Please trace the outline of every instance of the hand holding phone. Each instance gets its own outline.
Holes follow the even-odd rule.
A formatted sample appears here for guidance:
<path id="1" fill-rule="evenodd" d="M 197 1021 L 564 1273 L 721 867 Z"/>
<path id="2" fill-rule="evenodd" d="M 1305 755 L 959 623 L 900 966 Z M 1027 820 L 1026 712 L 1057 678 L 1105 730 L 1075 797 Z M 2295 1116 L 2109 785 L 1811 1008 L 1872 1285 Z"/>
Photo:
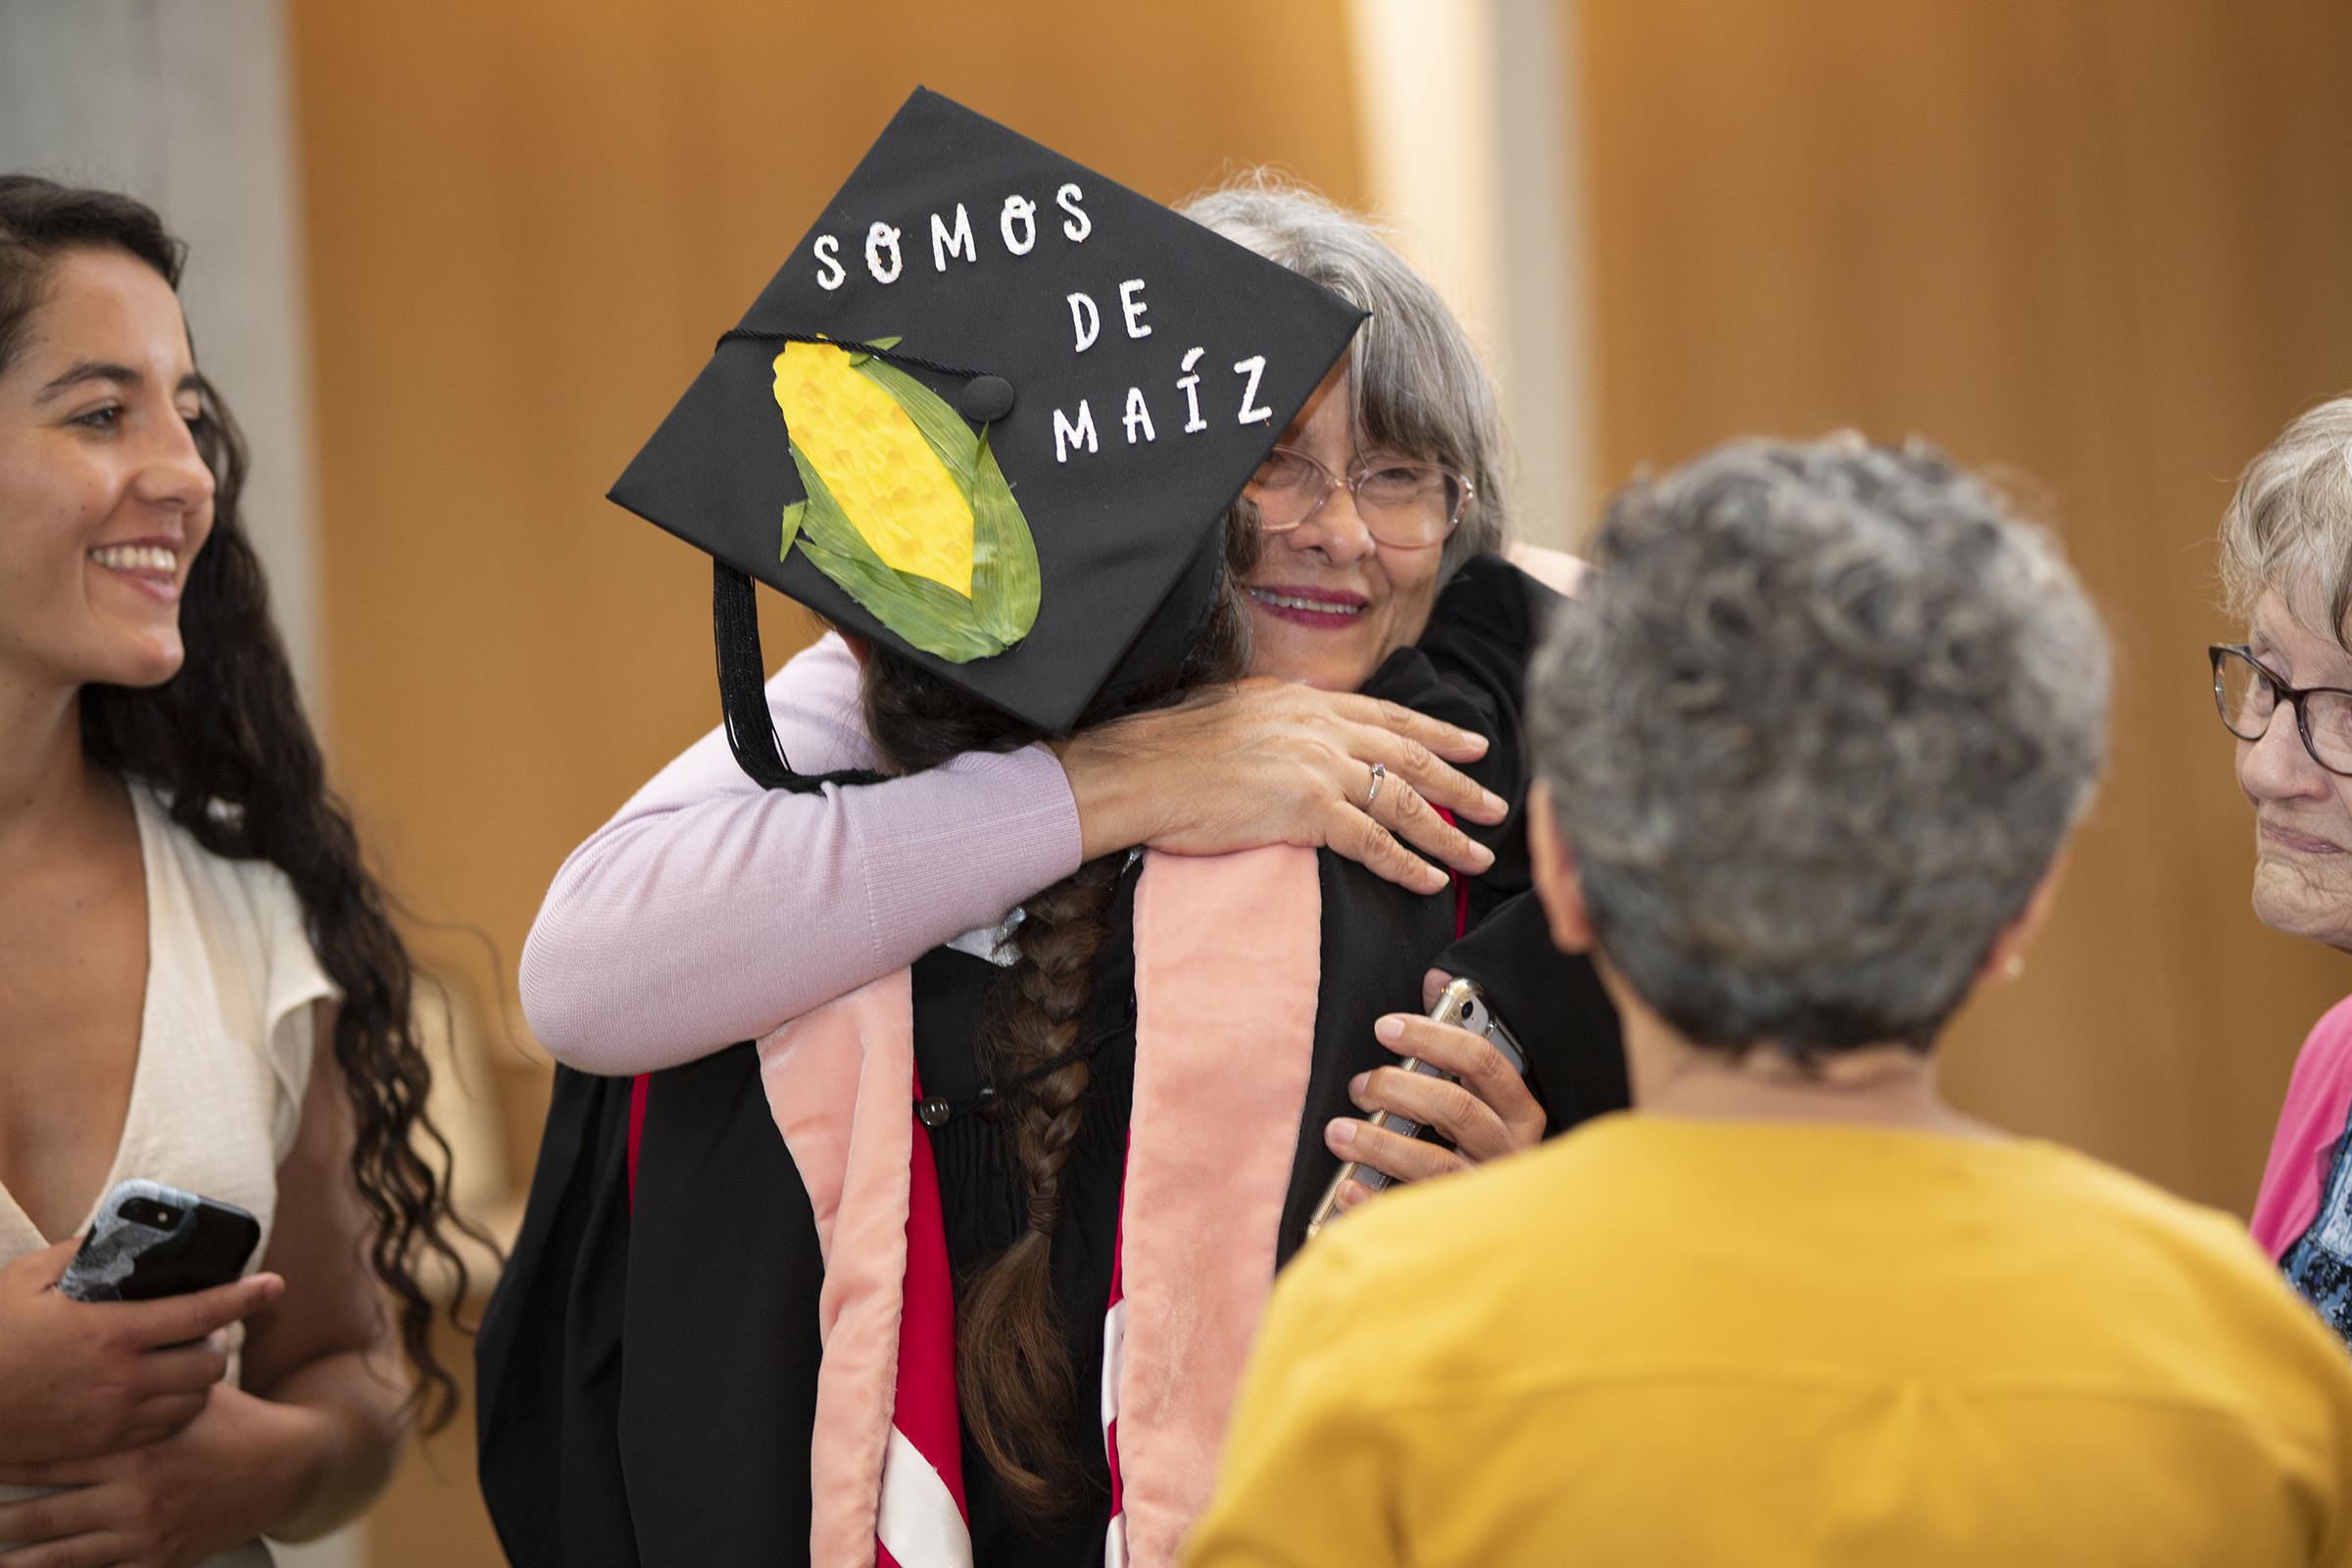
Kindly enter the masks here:
<path id="1" fill-rule="evenodd" d="M 1391 1074 L 1373 1074 L 1364 1092 L 1394 1102 L 1378 1108 L 1361 1124 L 1333 1122 L 1336 1132 L 1353 1132 L 1352 1145 L 1380 1150 L 1349 1158 L 1336 1174 L 1306 1226 L 1309 1240 L 1340 1211 L 1349 1182 L 1378 1193 L 1398 1179 L 1443 1174 L 1539 1142 L 1544 1128 L 1543 1110 L 1519 1079 L 1525 1070 L 1524 1054 L 1506 1027 L 1487 1008 L 1481 987 L 1466 979 L 1449 979 L 1432 972 L 1431 985 L 1446 979 L 1424 1020 L 1383 1019 L 1383 1037 L 1405 1058 L 1396 1071 L 1449 1084 L 1468 1074 L 1470 1085 L 1439 1095 L 1413 1090 Z M 1436 1144 L 1415 1143 L 1427 1118 L 1462 1145 L 1461 1154 Z M 1398 1175 L 1379 1166 L 1401 1164 Z M 1414 1114 L 1407 1106 L 1434 1106 Z"/>
<path id="2" fill-rule="evenodd" d="M 85 1303 L 66 1297 L 56 1288 L 81 1243 L 71 1239 L 0 1266 L 0 1464 L 24 1465 L 93 1458 L 162 1441 L 183 1428 L 205 1409 L 211 1389 L 224 1376 L 228 1359 L 216 1332 L 250 1316 L 281 1296 L 285 1282 L 268 1272 L 192 1294 L 151 1300 Z"/>
<path id="3" fill-rule="evenodd" d="M 62 1293 L 79 1301 L 141 1300 L 186 1294 L 227 1284 L 240 1277 L 261 1238 L 258 1220 L 246 1210 L 145 1179 L 131 1179 L 119 1184 L 107 1197 L 87 1238 L 57 1286 Z"/>

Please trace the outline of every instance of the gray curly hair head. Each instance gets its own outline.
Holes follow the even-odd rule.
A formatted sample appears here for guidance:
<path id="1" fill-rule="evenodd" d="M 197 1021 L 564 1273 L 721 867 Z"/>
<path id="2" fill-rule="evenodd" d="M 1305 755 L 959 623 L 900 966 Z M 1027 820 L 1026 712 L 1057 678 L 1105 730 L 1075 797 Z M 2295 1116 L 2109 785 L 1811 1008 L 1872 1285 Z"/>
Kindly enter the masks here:
<path id="1" fill-rule="evenodd" d="M 1557 616 L 1530 682 L 1531 728 L 1539 774 L 1550 782 L 1560 826 L 1579 856 L 1582 886 L 1600 948 L 1629 985 L 1691 1043 L 1739 1052 L 1767 1043 L 1796 1058 L 1892 1041 L 1929 1050 L 2002 929 L 2021 913 L 2093 792 L 2104 752 L 2110 656 L 2099 620 L 2051 539 L 2010 516 L 1994 493 L 1923 443 L 1885 449 L 1847 434 L 1809 444 L 1737 441 L 1616 497 L 1595 539 L 1596 577 Z"/>
<path id="2" fill-rule="evenodd" d="M 2352 615 L 2352 397 L 2338 397 L 2305 412 L 2245 467 L 2222 525 L 2222 569 L 2227 609 L 2243 620 L 2266 591 L 2278 590 L 2292 614 L 2310 630 L 2352 650 L 2345 628 Z"/>
<path id="3" fill-rule="evenodd" d="M 1320 284 L 1370 314 L 1348 360 L 1348 388 L 1356 427 L 1365 445 L 1453 468 L 1470 479 L 1474 496 L 1442 557 L 1441 581 L 1473 555 L 1499 550 L 1508 536 L 1509 501 L 1504 439 L 1494 388 L 1465 330 L 1427 279 L 1391 247 L 1373 223 L 1265 171 L 1253 171 L 1185 203 L 1178 211 L 1225 237 Z"/>

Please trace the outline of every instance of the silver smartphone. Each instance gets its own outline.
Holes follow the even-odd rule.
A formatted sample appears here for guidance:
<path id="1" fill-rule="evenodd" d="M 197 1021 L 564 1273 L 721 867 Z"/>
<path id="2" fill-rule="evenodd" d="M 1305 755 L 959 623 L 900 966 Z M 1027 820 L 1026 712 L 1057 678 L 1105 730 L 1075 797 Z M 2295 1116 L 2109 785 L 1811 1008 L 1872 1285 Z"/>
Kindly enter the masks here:
<path id="1" fill-rule="evenodd" d="M 1509 1031 L 1486 1004 L 1483 990 L 1474 981 L 1456 978 L 1446 985 L 1427 1013 L 1430 1018 L 1480 1036 L 1493 1044 L 1514 1069 L 1524 1075 L 1526 1068 L 1524 1053 Z M 1351 1161 L 1341 1166 L 1307 1224 L 1305 1236 L 1311 1240 L 1337 1212 L 1338 1199 L 1345 1183 L 1352 1179 L 1377 1193 L 1393 1184 L 1386 1174 Z M 1367 1117 L 1368 1124 L 1409 1139 L 1419 1135 L 1421 1124 L 1385 1109 Z M 1452 1081 L 1455 1076 L 1416 1057 L 1399 1062 L 1400 1069 Z"/>

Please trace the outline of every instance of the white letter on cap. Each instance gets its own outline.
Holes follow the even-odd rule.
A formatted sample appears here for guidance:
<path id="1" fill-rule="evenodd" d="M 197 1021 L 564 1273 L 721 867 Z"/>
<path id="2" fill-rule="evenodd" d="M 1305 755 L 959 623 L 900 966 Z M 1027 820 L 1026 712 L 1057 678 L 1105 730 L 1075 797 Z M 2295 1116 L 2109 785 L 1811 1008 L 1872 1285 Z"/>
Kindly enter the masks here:
<path id="1" fill-rule="evenodd" d="M 1035 204 L 1017 193 L 1006 198 L 1001 215 L 1000 227 L 1006 249 L 1014 256 L 1027 255 L 1036 243 Z M 1016 242 L 1014 236 L 1014 225 L 1017 220 L 1023 226 L 1024 237 Z"/>
<path id="2" fill-rule="evenodd" d="M 1140 387 L 1131 387 L 1128 394 L 1123 421 L 1127 442 L 1135 445 L 1139 424 L 1144 441 L 1155 441 L 1155 432 Z"/>
<path id="3" fill-rule="evenodd" d="M 1072 311 L 1076 339 L 1075 352 L 1082 353 L 1094 344 L 1099 334 L 1099 312 L 1091 297 L 1082 292 L 1074 292 L 1066 297 Z"/>
<path id="4" fill-rule="evenodd" d="M 1151 335 L 1152 328 L 1148 325 L 1139 325 L 1139 318 L 1148 311 L 1148 304 L 1133 296 L 1147 285 L 1141 278 L 1125 281 L 1119 285 L 1119 293 L 1127 333 L 1132 338 L 1142 338 Z"/>
<path id="5" fill-rule="evenodd" d="M 1188 409 L 1188 420 L 1182 428 L 1184 433 L 1196 433 L 1209 427 L 1200 414 L 1198 388 L 1200 378 L 1198 373 L 1190 373 L 1204 354 L 1204 348 L 1196 346 L 1185 354 L 1181 367 L 1187 373 L 1176 384 L 1185 392 Z"/>
<path id="6" fill-rule="evenodd" d="M 968 263 L 977 263 L 977 248 L 964 206 L 959 202 L 956 209 L 956 224 L 952 234 L 935 212 L 929 217 L 936 270 L 945 272 L 947 256 L 962 255 Z"/>
<path id="7" fill-rule="evenodd" d="M 1062 227 L 1065 234 L 1072 242 L 1083 242 L 1091 232 L 1091 220 L 1078 205 L 1083 195 L 1076 183 L 1064 183 L 1056 193 L 1056 203 L 1071 216 L 1071 220 L 1065 220 Z"/>
<path id="8" fill-rule="evenodd" d="M 846 272 L 838 259 L 839 241 L 834 235 L 827 234 L 818 236 L 811 249 L 823 269 L 829 269 L 830 276 L 822 269 L 816 276 L 821 287 L 829 291 L 839 289 L 846 277 Z"/>
<path id="9" fill-rule="evenodd" d="M 1054 427 L 1057 462 L 1066 463 L 1068 450 L 1082 447 L 1088 453 L 1099 452 L 1096 430 L 1088 403 L 1082 399 L 1079 417 L 1074 426 L 1058 409 L 1054 410 Z"/>
<path id="10" fill-rule="evenodd" d="M 1243 424 L 1269 421 L 1273 411 L 1269 408 L 1252 408 L 1266 362 L 1261 354 L 1238 363 L 1234 367 L 1236 373 L 1246 373 L 1249 378 L 1238 422 Z"/>
<path id="11" fill-rule="evenodd" d="M 869 228 L 864 247 L 864 256 L 870 272 L 878 282 L 886 284 L 896 281 L 902 270 L 900 248 L 901 230 L 876 220 Z M 890 265 L 887 272 L 883 270 L 880 259 L 880 249 L 886 245 L 889 251 Z"/>

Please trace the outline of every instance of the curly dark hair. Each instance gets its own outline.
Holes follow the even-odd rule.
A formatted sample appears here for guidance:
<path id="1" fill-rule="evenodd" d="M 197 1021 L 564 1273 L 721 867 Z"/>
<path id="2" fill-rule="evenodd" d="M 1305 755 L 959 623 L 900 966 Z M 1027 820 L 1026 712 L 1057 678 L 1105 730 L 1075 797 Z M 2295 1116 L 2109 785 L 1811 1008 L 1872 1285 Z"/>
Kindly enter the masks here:
<path id="1" fill-rule="evenodd" d="M 325 785 L 323 764 L 270 612 L 265 573 L 238 516 L 247 460 L 243 441 L 217 389 L 199 377 L 200 417 L 190 428 L 216 485 L 211 535 L 191 565 L 179 614 L 185 661 L 173 677 L 150 689 L 87 683 L 79 695 L 83 754 L 111 773 L 152 784 L 179 826 L 217 857 L 270 861 L 285 874 L 301 902 L 317 958 L 341 991 L 332 1043 L 358 1126 L 352 1175 L 373 1227 L 368 1259 L 395 1300 L 402 1341 L 429 1401 L 427 1428 L 444 1425 L 458 1407 L 458 1385 L 430 1348 L 431 1301 L 416 1273 L 423 1252 L 435 1253 L 456 1275 L 452 1316 L 466 1293 L 466 1267 L 445 1232 L 467 1227 L 449 1210 L 449 1148 L 424 1112 L 431 1072 L 412 1026 L 415 974 L 382 888 L 364 864 L 349 813 Z M 74 251 L 117 250 L 142 261 L 177 289 L 186 250 L 152 209 L 128 197 L 24 175 L 0 176 L 0 373 L 20 352 L 60 259 Z"/>

